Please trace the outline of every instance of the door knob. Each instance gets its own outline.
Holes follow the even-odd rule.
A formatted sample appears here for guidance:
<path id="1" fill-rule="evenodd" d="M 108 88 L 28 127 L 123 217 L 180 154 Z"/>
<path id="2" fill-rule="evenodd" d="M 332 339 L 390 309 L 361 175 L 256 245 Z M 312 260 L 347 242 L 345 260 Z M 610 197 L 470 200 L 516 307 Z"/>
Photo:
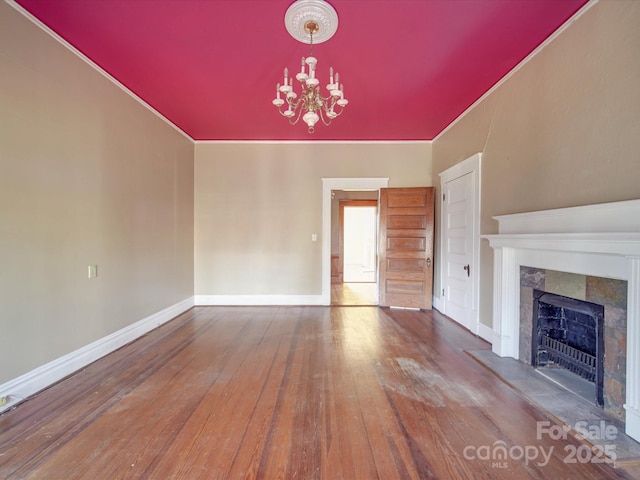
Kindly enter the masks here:
<path id="1" fill-rule="evenodd" d="M 470 265 L 468 264 L 463 267 L 463 268 L 467 273 L 468 276 L 470 276 Z"/>
<path id="2" fill-rule="evenodd" d="M 431 261 L 430 257 L 427 257 L 426 260 L 427 267 L 431 267 Z"/>

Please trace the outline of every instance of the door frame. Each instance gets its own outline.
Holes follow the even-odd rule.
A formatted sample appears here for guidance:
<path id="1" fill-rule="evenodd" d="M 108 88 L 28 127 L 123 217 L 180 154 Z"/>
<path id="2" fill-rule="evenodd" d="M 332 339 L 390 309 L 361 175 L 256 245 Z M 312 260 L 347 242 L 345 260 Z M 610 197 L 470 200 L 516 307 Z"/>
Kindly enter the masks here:
<path id="1" fill-rule="evenodd" d="M 389 178 L 322 178 L 323 189 L 322 198 L 322 285 L 321 305 L 326 306 L 331 306 L 331 213 L 332 201 L 331 194 L 332 190 L 368 190 L 373 191 L 388 187 Z"/>
<path id="2" fill-rule="evenodd" d="M 471 210 L 472 208 L 472 250 L 471 271 L 476 273 L 472 278 L 471 306 L 470 325 L 471 332 L 477 335 L 480 333 L 479 302 L 480 270 L 480 223 L 481 181 L 481 161 L 482 153 L 477 153 L 440 173 L 440 196 L 438 200 L 440 207 L 440 239 L 439 272 L 441 292 L 443 293 L 448 284 L 445 273 L 446 263 L 446 251 L 444 247 L 448 239 L 446 235 L 444 225 L 445 217 L 443 213 L 444 208 L 442 198 L 442 191 L 445 184 L 467 174 L 472 174 Z M 442 293 L 437 302 L 438 310 L 447 316 L 446 296 Z"/>

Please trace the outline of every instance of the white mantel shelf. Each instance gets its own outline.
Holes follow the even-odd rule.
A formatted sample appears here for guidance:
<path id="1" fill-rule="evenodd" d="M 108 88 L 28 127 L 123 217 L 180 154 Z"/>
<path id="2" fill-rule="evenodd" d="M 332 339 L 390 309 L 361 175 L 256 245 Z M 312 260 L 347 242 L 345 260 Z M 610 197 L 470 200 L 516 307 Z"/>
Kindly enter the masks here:
<path id="1" fill-rule="evenodd" d="M 609 255 L 633 256 L 640 255 L 640 233 L 634 232 L 608 232 L 606 233 L 548 233 L 526 234 L 505 234 L 485 235 L 481 237 L 489 240 L 492 246 L 498 246 L 515 247 L 525 249 L 538 249 L 569 252 L 595 253 Z"/>
<path id="2" fill-rule="evenodd" d="M 627 201 L 492 217 L 499 222 L 499 234 L 481 236 L 488 240 L 494 251 L 494 289 L 493 324 L 494 334 L 493 351 L 500 356 L 519 359 L 520 267 L 525 266 L 600 277 L 621 279 L 628 281 L 627 330 L 626 414 L 626 433 L 640 442 L 640 200 Z"/>

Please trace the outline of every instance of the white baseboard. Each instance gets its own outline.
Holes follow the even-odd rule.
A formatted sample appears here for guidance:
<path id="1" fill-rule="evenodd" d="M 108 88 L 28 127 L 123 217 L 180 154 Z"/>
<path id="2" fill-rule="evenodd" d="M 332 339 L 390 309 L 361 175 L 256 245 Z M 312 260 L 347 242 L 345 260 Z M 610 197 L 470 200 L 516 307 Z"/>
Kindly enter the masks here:
<path id="1" fill-rule="evenodd" d="M 432 302 L 433 308 L 434 308 L 440 312 L 440 313 L 445 314 L 445 306 L 444 299 L 443 297 L 434 295 L 432 298 Z"/>
<path id="2" fill-rule="evenodd" d="M 493 344 L 495 339 L 494 335 L 495 335 L 493 330 L 492 327 L 490 327 L 479 322 L 478 327 L 478 336 L 490 343 Z"/>
<path id="3" fill-rule="evenodd" d="M 324 305 L 322 295 L 195 295 L 195 305 L 200 306 L 289 306 Z"/>
<path id="4" fill-rule="evenodd" d="M 0 398 L 6 399 L 6 403 L 0 406 L 0 412 L 10 408 L 15 404 L 49 386 L 100 358 L 112 352 L 172 319 L 194 306 L 194 297 L 190 297 L 100 339 L 41 366 L 27 373 L 0 385 Z"/>

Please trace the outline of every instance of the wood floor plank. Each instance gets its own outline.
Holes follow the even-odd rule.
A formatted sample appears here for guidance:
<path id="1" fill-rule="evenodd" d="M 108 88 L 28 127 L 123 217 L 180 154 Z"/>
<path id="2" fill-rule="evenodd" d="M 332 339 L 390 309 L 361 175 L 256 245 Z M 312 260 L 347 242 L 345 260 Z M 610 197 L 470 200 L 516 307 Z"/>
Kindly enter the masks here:
<path id="1" fill-rule="evenodd" d="M 567 463 L 567 449 L 581 445 L 574 439 L 537 438 L 537 426 L 549 418 L 464 352 L 490 346 L 437 312 L 380 309 L 376 307 L 196 307 L 134 342 L 101 359 L 0 416 L 0 478 L 5 479 L 263 479 L 521 479 L 528 478 L 599 479 L 634 478 L 634 471 L 588 462 Z M 549 452 L 548 458 L 514 458 L 526 449 Z M 509 453 L 503 462 L 485 456 L 501 446 Z"/>

